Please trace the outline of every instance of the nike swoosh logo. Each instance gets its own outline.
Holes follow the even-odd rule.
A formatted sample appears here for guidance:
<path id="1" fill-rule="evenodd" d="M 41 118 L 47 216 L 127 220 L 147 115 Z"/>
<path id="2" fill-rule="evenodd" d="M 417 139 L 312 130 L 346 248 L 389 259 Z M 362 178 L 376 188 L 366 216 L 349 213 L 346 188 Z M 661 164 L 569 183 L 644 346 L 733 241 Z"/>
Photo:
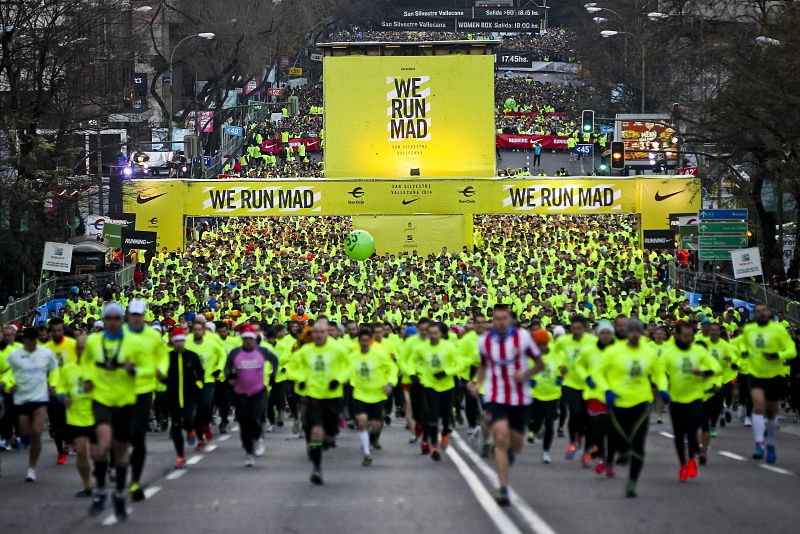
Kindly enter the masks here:
<path id="1" fill-rule="evenodd" d="M 416 201 L 420 199 L 418 198 L 413 198 L 415 199 L 407 200 L 403 200 L 402 203 L 403 205 L 407 205 Z"/>
<path id="2" fill-rule="evenodd" d="M 167 194 L 168 193 L 162 193 L 151 197 L 145 198 L 142 197 L 141 194 L 138 195 L 136 200 L 138 204 L 144 204 Z"/>
<path id="3" fill-rule="evenodd" d="M 665 195 L 660 195 L 660 191 L 659 193 L 658 190 L 655 196 L 655 201 L 659 202 L 684 192 L 684 190 Z"/>

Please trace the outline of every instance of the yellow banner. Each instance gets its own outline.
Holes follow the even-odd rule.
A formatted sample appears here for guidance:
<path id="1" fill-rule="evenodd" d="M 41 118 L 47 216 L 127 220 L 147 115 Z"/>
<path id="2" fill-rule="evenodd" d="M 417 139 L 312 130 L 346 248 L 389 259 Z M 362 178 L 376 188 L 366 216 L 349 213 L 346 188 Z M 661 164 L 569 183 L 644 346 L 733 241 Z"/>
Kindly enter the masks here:
<path id="1" fill-rule="evenodd" d="M 132 180 L 124 183 L 123 206 L 126 212 L 136 214 L 136 230 L 158 231 L 159 247 L 179 248 L 183 240 L 182 229 L 184 216 L 297 216 L 320 215 L 441 215 L 562 213 L 569 214 L 642 213 L 642 228 L 646 230 L 669 229 L 669 213 L 694 212 L 700 207 L 699 180 L 692 178 L 656 178 L 652 179 L 581 177 L 519 180 L 491 179 L 308 180 L 296 181 L 269 180 Z"/>
<path id="2" fill-rule="evenodd" d="M 669 215 L 677 213 L 696 213 L 701 207 L 700 180 L 695 178 L 667 178 L 646 178 L 638 179 L 639 189 L 639 203 L 636 211 L 641 213 L 641 230 L 666 230 L 670 228 Z"/>
<path id="3" fill-rule="evenodd" d="M 169 250 L 181 249 L 183 245 L 183 227 L 184 205 L 187 188 L 184 181 L 176 180 L 133 180 L 124 182 L 123 189 L 123 212 L 136 214 L 135 230 L 157 232 L 157 251 L 166 246 Z"/>
<path id="4" fill-rule="evenodd" d="M 334 178 L 489 177 L 495 176 L 494 102 L 493 83 L 493 55 L 453 55 L 449 56 L 360 56 L 324 57 L 324 130 L 337 133 L 325 139 L 325 171 L 327 177 Z"/>
<path id="5" fill-rule="evenodd" d="M 353 228 L 366 230 L 374 237 L 377 254 L 417 253 L 421 255 L 438 254 L 445 248 L 450 252 L 460 252 L 465 246 L 471 251 L 473 247 L 473 220 L 471 215 L 435 215 L 379 216 L 354 216 L 352 220 Z"/>

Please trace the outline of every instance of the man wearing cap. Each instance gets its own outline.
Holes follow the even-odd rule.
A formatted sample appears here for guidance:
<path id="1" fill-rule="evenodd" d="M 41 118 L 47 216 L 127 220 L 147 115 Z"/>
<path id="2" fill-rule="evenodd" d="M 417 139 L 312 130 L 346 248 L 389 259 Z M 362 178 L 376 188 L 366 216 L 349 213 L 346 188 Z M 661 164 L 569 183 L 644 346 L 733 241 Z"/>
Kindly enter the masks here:
<path id="1" fill-rule="evenodd" d="M 133 501 L 142 501 L 145 497 L 140 482 L 146 456 L 146 450 L 145 439 L 148 428 L 154 393 L 157 384 L 156 369 L 164 367 L 166 355 L 166 347 L 155 329 L 146 327 L 145 322 L 146 305 L 142 300 L 134 299 L 129 302 L 125 334 L 136 340 L 143 349 L 143 357 L 138 369 L 135 379 L 135 385 L 137 397 L 134 412 L 131 436 L 131 478 L 130 493 Z"/>
<path id="2" fill-rule="evenodd" d="M 258 334 L 254 325 L 246 323 L 240 335 L 243 344 L 231 351 L 225 366 L 225 375 L 232 387 L 235 400 L 236 414 L 240 424 L 240 437 L 246 453 L 246 467 L 254 466 L 256 456 L 262 456 L 264 452 L 262 436 L 262 422 L 267 403 L 267 384 L 273 379 L 278 367 L 278 360 L 276 355 L 266 348 L 258 345 Z"/>
<path id="3" fill-rule="evenodd" d="M 117 302 L 109 302 L 103 309 L 103 331 L 89 335 L 80 361 L 85 367 L 85 390 L 91 394 L 93 414 L 96 424 L 95 434 L 96 446 L 93 451 L 94 469 L 96 480 L 96 488 L 93 495 L 89 514 L 95 517 L 104 511 L 106 499 L 106 472 L 108 468 L 108 457 L 113 442 L 116 473 L 116 491 L 113 496 L 114 512 L 119 521 L 127 518 L 125 490 L 128 461 L 128 447 L 131 436 L 131 423 L 133 419 L 137 400 L 136 377 L 139 367 L 147 365 L 147 350 L 140 337 L 133 335 L 122 326 L 124 310 Z"/>
<path id="4" fill-rule="evenodd" d="M 163 371 L 158 367 L 156 371 L 159 378 L 166 386 L 167 404 L 171 422 L 170 435 L 175 447 L 177 457 L 175 469 L 182 469 L 186 464 L 184 445 L 183 431 L 187 431 L 187 441 L 190 447 L 196 444 L 196 436 L 194 425 L 197 404 L 204 381 L 204 372 L 200 358 L 197 354 L 184 348 L 187 337 L 185 330 L 180 327 L 174 327 L 171 333 L 171 341 L 173 349 L 169 352 L 167 370 Z"/>

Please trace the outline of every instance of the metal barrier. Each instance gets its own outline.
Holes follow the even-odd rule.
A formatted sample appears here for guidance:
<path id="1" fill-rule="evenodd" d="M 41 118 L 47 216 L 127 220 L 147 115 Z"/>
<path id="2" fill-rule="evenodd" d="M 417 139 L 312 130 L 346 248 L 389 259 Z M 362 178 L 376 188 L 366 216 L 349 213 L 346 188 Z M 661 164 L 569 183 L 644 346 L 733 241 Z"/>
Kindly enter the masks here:
<path id="1" fill-rule="evenodd" d="M 674 287 L 687 291 L 701 294 L 703 302 L 709 302 L 713 293 L 719 289 L 725 298 L 729 298 L 746 301 L 752 304 L 766 304 L 776 313 L 793 324 L 800 325 L 800 301 L 779 294 L 763 285 L 748 281 L 735 279 L 714 273 L 699 272 L 673 265 L 670 269 L 670 284 Z"/>
<path id="2" fill-rule="evenodd" d="M 52 278 L 41 283 L 34 292 L 30 294 L 15 300 L 0 310 L 0 323 L 5 324 L 15 321 L 20 321 L 28 324 L 27 320 L 28 316 L 33 317 L 36 309 L 54 297 L 56 286 L 56 278 Z"/>
<path id="3" fill-rule="evenodd" d="M 123 287 L 130 284 L 133 280 L 133 274 L 135 270 L 135 265 L 129 265 L 117 271 L 113 271 L 61 277 L 57 278 L 53 298 L 67 298 L 72 292 L 72 287 L 87 288 L 97 291 L 102 291 L 105 285 L 109 284 L 116 285 Z"/>

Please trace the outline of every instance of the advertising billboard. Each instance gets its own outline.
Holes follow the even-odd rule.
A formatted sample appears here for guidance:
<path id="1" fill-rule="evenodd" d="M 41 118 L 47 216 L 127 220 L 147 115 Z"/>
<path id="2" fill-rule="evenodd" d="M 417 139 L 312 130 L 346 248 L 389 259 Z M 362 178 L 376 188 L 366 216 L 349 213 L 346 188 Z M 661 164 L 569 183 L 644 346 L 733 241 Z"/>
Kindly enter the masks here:
<path id="1" fill-rule="evenodd" d="M 324 57 L 324 130 L 332 134 L 325 139 L 325 173 L 328 178 L 493 177 L 495 173 L 494 101 L 493 84 L 494 57 L 490 55 L 453 55 L 449 56 L 358 56 Z"/>

